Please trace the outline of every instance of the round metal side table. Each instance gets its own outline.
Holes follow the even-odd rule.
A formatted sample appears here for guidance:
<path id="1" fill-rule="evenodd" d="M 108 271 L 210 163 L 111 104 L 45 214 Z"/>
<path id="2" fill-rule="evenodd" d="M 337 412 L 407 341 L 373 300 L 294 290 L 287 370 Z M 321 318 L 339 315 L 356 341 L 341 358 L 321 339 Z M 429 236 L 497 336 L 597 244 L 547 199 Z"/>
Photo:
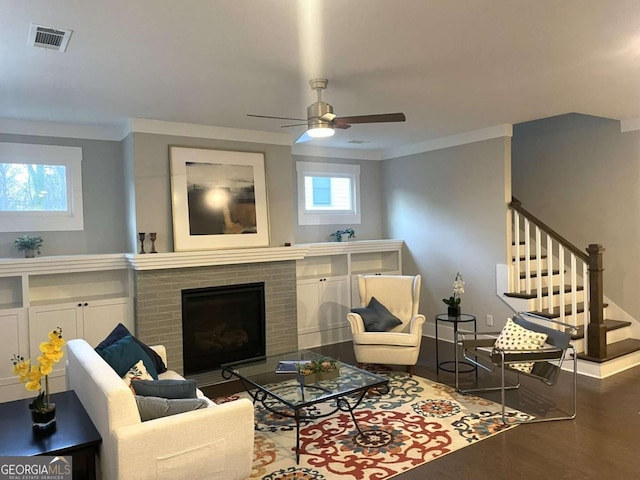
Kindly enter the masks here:
<path id="1" fill-rule="evenodd" d="M 474 315 L 466 314 L 461 314 L 458 316 L 450 316 L 447 314 L 440 314 L 436 316 L 435 326 L 436 348 L 436 369 L 438 375 L 440 369 L 441 370 L 452 373 L 455 373 L 455 360 L 439 362 L 439 347 L 438 324 L 440 322 L 453 323 L 453 348 L 454 360 L 456 353 L 456 343 L 458 328 L 458 324 L 473 322 L 473 332 L 477 332 L 476 318 Z M 477 375 L 477 367 L 469 362 L 463 361 L 459 361 L 459 373 L 466 373 L 475 371 Z M 446 365 L 453 364 L 453 368 Z"/>

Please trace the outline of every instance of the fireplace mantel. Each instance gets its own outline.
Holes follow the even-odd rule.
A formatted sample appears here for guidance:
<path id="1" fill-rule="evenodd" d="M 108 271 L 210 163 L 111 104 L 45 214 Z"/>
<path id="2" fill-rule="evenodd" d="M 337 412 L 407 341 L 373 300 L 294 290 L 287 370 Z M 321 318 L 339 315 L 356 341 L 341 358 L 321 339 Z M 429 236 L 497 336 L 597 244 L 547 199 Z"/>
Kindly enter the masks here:
<path id="1" fill-rule="evenodd" d="M 290 247 L 272 247 L 214 250 L 163 253 L 153 254 L 124 254 L 131 268 L 135 270 L 151 270 L 208 266 L 241 264 L 295 260 L 299 260 L 307 256 L 308 246 L 292 246 Z"/>

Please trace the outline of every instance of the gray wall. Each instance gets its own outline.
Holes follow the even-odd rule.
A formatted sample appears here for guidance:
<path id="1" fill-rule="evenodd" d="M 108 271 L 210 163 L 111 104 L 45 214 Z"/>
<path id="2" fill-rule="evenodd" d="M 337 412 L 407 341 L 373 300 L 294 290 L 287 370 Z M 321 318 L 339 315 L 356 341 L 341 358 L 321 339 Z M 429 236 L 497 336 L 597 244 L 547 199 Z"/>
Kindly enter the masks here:
<path id="1" fill-rule="evenodd" d="M 639 260 L 640 226 L 640 131 L 621 133 L 619 121 L 576 114 L 572 114 L 520 124 L 514 127 L 513 148 L 513 195 L 521 201 L 524 207 L 582 250 L 590 243 L 600 243 L 605 247 L 604 266 L 605 295 L 635 318 L 640 318 L 640 297 L 637 293 L 640 276 Z"/>
<path id="2" fill-rule="evenodd" d="M 292 194 L 294 205 L 293 220 L 295 227 L 295 243 L 305 243 L 335 241 L 335 237 L 330 237 L 330 233 L 348 228 L 353 228 L 356 234 L 356 240 L 367 240 L 384 238 L 382 234 L 382 220 L 381 213 L 382 209 L 381 176 L 382 163 L 377 161 L 365 161 L 314 157 L 294 155 L 293 176 L 293 189 Z M 351 164 L 360 166 L 360 182 L 361 224 L 347 225 L 297 225 L 297 176 L 295 164 L 296 161 Z"/>
<path id="3" fill-rule="evenodd" d="M 173 252 L 171 193 L 169 155 L 169 146 L 203 147 L 230 150 L 264 153 L 270 225 L 270 246 L 280 246 L 287 242 L 294 242 L 294 227 L 292 223 L 295 198 L 294 197 L 291 150 L 290 146 L 270 145 L 152 134 L 134 133 L 133 138 L 133 150 L 135 189 L 135 230 L 129 233 L 135 238 L 135 232 L 158 232 L 156 248 L 159 252 Z"/>
<path id="4" fill-rule="evenodd" d="M 124 158 L 121 142 L 113 141 L 91 140 L 19 135 L 0 134 L 0 141 L 5 142 L 73 146 L 82 147 L 82 168 L 84 223 L 84 231 L 58 232 L 54 231 L 42 232 L 18 232 L 0 233 L 0 257 L 25 257 L 15 248 L 13 243 L 16 238 L 24 233 L 41 235 L 44 239 L 42 255 L 117 253 L 127 251 L 127 230 L 125 222 L 125 195 L 123 171 Z"/>
<path id="5" fill-rule="evenodd" d="M 511 311 L 496 295 L 496 264 L 505 263 L 506 249 L 506 216 L 510 187 L 509 155 L 510 138 L 500 138 L 384 161 L 382 166 L 385 230 L 387 237 L 404 239 L 406 246 L 403 256 L 403 269 L 406 274 L 423 274 L 423 284 L 419 311 L 427 316 L 427 321 L 432 324 L 436 314 L 446 312 L 446 306 L 441 300 L 451 295 L 455 274 L 460 271 L 466 283 L 461 305 L 464 312 L 476 315 L 479 330 L 487 330 L 485 315 L 494 315 L 495 328 L 503 325 Z"/>

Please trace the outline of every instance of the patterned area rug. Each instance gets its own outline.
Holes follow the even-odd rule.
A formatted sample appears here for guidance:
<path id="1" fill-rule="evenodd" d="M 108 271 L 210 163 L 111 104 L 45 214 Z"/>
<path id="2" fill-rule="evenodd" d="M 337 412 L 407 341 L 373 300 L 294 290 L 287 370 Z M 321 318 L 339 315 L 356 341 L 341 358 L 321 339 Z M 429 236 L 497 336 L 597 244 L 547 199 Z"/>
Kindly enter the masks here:
<path id="1" fill-rule="evenodd" d="M 454 388 L 415 376 L 411 378 L 404 372 L 378 372 L 390 378 L 388 394 L 369 392 L 355 411 L 355 415 L 365 435 L 358 432 L 349 413 L 340 411 L 326 417 L 304 423 L 300 430 L 301 463 L 295 464 L 295 422 L 291 419 L 274 415 L 256 403 L 255 413 L 256 427 L 252 479 L 273 480 L 387 479 L 515 426 L 503 424 L 500 417 L 500 405 L 478 397 L 456 393 Z M 236 396 L 215 398 L 216 404 L 249 396 L 244 393 Z M 509 411 L 509 418 L 526 419 L 528 415 L 515 411 Z M 330 404 L 320 404 L 316 409 L 331 408 Z"/>

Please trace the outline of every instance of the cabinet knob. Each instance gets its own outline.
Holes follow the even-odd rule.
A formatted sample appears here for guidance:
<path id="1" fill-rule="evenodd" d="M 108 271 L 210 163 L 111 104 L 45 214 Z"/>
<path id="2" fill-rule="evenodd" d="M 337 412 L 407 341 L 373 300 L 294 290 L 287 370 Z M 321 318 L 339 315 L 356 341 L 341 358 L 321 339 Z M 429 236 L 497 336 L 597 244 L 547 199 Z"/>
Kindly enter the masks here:
<path id="1" fill-rule="evenodd" d="M 88 303 L 85 302 L 83 306 L 88 306 Z"/>
<path id="2" fill-rule="evenodd" d="M 82 307 L 82 304 L 80 303 L 79 302 L 77 306 L 79 307 Z"/>

